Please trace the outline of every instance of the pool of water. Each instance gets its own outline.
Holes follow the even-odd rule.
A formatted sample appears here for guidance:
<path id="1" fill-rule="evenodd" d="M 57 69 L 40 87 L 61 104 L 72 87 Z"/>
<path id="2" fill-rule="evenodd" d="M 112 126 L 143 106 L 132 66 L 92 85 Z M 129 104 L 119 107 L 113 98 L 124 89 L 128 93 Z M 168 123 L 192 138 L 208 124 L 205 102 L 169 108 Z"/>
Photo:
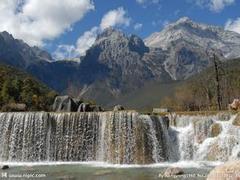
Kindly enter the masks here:
<path id="1" fill-rule="evenodd" d="M 172 179 L 194 179 L 199 180 L 206 179 L 206 177 L 216 164 L 216 163 L 209 164 L 204 162 L 198 163 L 191 162 L 171 163 L 167 163 L 139 166 L 141 165 L 112 165 L 98 162 L 78 163 L 50 163 L 9 163 L 10 169 L 0 172 L 0 178 L 4 179 L 5 177 L 15 179 L 42 179 L 51 180 L 58 179 L 89 180 L 131 180 Z M 181 167 L 184 171 L 184 175 L 172 177 L 164 177 L 164 171 L 169 167 Z M 8 164 L 6 163 L 0 163 L 1 164 Z"/>

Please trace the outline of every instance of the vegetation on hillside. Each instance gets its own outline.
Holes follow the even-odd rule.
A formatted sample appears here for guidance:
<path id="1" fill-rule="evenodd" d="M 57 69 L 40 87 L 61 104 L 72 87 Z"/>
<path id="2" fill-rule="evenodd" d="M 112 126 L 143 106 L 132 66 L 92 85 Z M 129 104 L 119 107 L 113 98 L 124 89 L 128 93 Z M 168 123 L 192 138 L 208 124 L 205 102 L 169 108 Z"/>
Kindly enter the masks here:
<path id="1" fill-rule="evenodd" d="M 213 66 L 207 69 L 188 80 L 178 87 L 176 88 L 173 96 L 164 98 L 161 103 L 161 106 L 168 107 L 174 110 L 186 111 L 213 110 L 226 109 L 228 108 L 228 104 L 232 102 L 234 98 L 239 98 L 240 94 L 240 59 L 236 59 L 223 63 L 218 63 L 219 72 L 218 73 L 218 78 L 216 78 L 216 74 L 215 67 Z"/>
<path id="2" fill-rule="evenodd" d="M 0 65 L 0 110 L 4 111 L 8 111 L 10 109 L 6 108 L 11 104 L 21 103 L 26 104 L 27 108 L 27 110 L 37 111 L 42 110 L 46 110 L 46 111 L 50 110 L 50 107 L 52 104 L 56 95 L 55 91 L 49 89 L 49 88 L 38 81 L 31 76 L 23 72 L 11 67 L 3 65 Z"/>

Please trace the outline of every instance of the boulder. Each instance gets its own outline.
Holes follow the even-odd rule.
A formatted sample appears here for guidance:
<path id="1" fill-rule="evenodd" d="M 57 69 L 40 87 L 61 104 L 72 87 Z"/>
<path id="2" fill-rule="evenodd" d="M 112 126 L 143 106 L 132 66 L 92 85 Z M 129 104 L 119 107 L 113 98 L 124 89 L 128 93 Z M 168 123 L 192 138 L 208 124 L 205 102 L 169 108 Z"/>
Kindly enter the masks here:
<path id="1" fill-rule="evenodd" d="M 100 106 L 98 105 L 94 105 L 92 106 L 91 107 L 92 111 L 95 112 L 102 112 L 103 110 L 104 109 Z"/>
<path id="2" fill-rule="evenodd" d="M 170 125 L 170 121 L 168 117 L 169 116 L 164 116 L 163 118 L 162 116 L 163 121 L 165 124 L 167 128 L 168 130 Z"/>
<path id="3" fill-rule="evenodd" d="M 211 135 L 211 134 L 209 130 L 211 126 L 214 122 L 212 119 L 198 119 L 200 120 L 196 120 L 193 124 L 194 124 L 194 133 L 196 142 L 199 144 L 203 143 L 204 140 L 212 136 Z"/>
<path id="4" fill-rule="evenodd" d="M 238 126 L 240 126 L 240 113 L 238 113 L 236 117 L 233 121 L 233 125 Z"/>
<path id="5" fill-rule="evenodd" d="M 240 99 L 234 99 L 232 103 L 230 104 L 229 105 L 229 109 L 232 110 L 240 110 Z"/>
<path id="6" fill-rule="evenodd" d="M 84 102 L 80 99 L 78 98 L 73 98 L 73 100 L 78 107 L 79 107 L 80 104 Z"/>
<path id="7" fill-rule="evenodd" d="M 25 104 L 11 103 L 10 104 L 6 104 L 8 105 L 3 106 L 1 110 L 5 112 L 22 112 L 27 111 L 27 105 Z"/>
<path id="8" fill-rule="evenodd" d="M 229 121 L 232 115 L 232 113 L 230 112 L 220 112 L 222 113 L 218 113 L 217 117 L 218 115 L 218 120 L 221 121 Z"/>
<path id="9" fill-rule="evenodd" d="M 120 105 L 116 105 L 115 107 L 114 105 L 113 111 L 123 111 L 124 109 L 124 107 Z"/>
<path id="10" fill-rule="evenodd" d="M 169 177 L 171 176 L 182 175 L 184 174 L 184 172 L 181 168 L 177 167 L 169 167 L 169 169 L 168 167 L 164 173 L 164 176 Z"/>
<path id="11" fill-rule="evenodd" d="M 222 130 L 222 126 L 218 123 L 213 123 L 215 124 L 212 124 L 210 128 L 211 136 L 212 137 L 216 137 L 220 134 Z"/>
<path id="12" fill-rule="evenodd" d="M 89 103 L 81 103 L 78 108 L 77 112 L 91 112 L 92 110 L 92 109 Z"/>
<path id="13" fill-rule="evenodd" d="M 75 103 L 73 99 L 68 96 L 57 96 L 55 99 L 53 106 L 53 111 L 58 112 L 75 112 L 77 111 L 77 107 L 78 107 L 76 103 Z"/>
<path id="14" fill-rule="evenodd" d="M 240 179 L 240 161 L 231 161 L 224 164 L 213 169 L 210 173 L 207 178 L 207 180 L 235 180 Z"/>
<path id="15" fill-rule="evenodd" d="M 9 169 L 9 166 L 8 165 L 4 165 L 0 167 L 3 171 L 4 170 Z"/>

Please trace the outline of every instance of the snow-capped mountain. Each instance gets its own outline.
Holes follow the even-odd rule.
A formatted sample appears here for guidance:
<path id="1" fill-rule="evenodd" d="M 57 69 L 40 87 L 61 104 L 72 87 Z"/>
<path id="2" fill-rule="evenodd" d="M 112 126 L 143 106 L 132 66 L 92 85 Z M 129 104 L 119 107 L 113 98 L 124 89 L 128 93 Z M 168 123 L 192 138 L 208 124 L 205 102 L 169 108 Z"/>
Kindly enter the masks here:
<path id="1" fill-rule="evenodd" d="M 165 64 L 165 68 L 169 73 L 173 79 L 184 79 L 200 71 L 209 64 L 212 52 L 215 52 L 222 60 L 226 59 L 230 59 L 240 57 L 240 34 L 233 32 L 224 30 L 223 28 L 215 26 L 197 23 L 186 17 L 185 17 L 178 20 L 177 22 L 170 24 L 160 32 L 154 33 L 144 40 L 145 44 L 149 47 L 161 48 L 167 52 L 168 56 L 164 63 Z"/>

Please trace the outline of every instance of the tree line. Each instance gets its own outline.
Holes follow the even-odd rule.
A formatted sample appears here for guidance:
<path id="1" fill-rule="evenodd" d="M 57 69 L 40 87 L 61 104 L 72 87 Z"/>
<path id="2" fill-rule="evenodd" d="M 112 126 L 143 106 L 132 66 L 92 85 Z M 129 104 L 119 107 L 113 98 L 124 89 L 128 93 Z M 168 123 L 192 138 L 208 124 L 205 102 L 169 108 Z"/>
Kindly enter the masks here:
<path id="1" fill-rule="evenodd" d="M 50 110 L 50 107 L 52 104 L 56 95 L 56 92 L 50 89 L 30 76 L 13 68 L 1 65 L 0 68 L 0 109 L 3 111 L 7 111 L 6 107 L 10 104 L 19 103 L 26 104 L 28 110 L 36 111 L 41 110 Z"/>
<path id="2" fill-rule="evenodd" d="M 203 71 L 199 74 L 193 77 L 186 81 L 180 86 L 176 88 L 174 93 L 171 97 L 167 97 L 162 100 L 161 106 L 180 111 L 192 111 L 215 110 L 224 110 L 228 109 L 228 105 L 232 102 L 234 98 L 240 98 L 240 59 L 232 60 L 225 62 L 221 62 L 215 55 L 211 67 Z"/>

